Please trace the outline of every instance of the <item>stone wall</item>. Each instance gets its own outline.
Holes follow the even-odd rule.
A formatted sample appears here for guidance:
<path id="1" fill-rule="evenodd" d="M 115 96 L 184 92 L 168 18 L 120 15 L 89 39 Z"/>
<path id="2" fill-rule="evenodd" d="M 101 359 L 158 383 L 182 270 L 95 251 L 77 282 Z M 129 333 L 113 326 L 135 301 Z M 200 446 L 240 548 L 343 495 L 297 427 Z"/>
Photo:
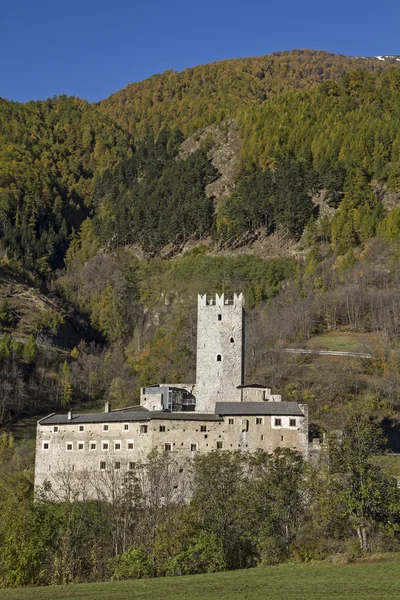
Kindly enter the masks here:
<path id="1" fill-rule="evenodd" d="M 233 302 L 227 303 L 223 294 L 214 300 L 205 296 L 199 296 L 198 303 L 197 346 L 196 381 L 195 391 L 196 399 L 196 412 L 214 412 L 216 401 L 241 401 L 241 392 L 236 388 L 243 383 L 244 365 L 244 299 L 242 294 L 234 296 Z"/>

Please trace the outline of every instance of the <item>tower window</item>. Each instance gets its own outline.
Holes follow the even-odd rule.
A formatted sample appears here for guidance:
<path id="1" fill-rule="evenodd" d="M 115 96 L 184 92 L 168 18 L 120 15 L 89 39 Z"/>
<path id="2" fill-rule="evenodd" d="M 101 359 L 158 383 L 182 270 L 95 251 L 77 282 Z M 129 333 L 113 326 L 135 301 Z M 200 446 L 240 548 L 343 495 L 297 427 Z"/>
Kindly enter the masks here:
<path id="1" fill-rule="evenodd" d="M 222 314 L 218 314 L 218 320 L 221 321 L 222 319 Z"/>
<path id="2" fill-rule="evenodd" d="M 234 343 L 234 339 L 232 336 L 230 339 L 230 343 Z"/>
<path id="3" fill-rule="evenodd" d="M 221 362 L 222 360 L 222 355 L 220 354 L 219 353 L 216 357 L 217 362 Z"/>

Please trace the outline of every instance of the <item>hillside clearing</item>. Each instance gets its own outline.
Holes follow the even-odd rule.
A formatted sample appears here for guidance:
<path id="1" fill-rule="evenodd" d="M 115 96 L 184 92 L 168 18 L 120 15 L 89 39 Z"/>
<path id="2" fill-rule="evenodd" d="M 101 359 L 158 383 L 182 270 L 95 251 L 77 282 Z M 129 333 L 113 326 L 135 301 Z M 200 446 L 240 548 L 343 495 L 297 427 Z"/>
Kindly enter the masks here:
<path id="1" fill-rule="evenodd" d="M 313 337 L 307 341 L 306 347 L 310 349 L 339 351 L 352 352 L 361 352 L 370 351 L 372 347 L 376 344 L 378 340 L 376 334 L 368 333 L 362 333 L 333 332 L 319 335 Z"/>

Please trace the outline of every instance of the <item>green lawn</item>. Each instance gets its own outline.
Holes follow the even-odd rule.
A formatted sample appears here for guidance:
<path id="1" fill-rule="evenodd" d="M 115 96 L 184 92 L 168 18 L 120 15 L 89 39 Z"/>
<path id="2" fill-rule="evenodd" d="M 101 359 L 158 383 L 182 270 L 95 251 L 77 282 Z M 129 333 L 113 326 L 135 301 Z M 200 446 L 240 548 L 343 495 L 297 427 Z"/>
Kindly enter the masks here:
<path id="1" fill-rule="evenodd" d="M 392 456 L 380 455 L 378 456 L 373 456 L 371 460 L 373 464 L 380 467 L 384 472 L 387 476 L 391 476 L 400 478 L 400 456 Z"/>
<path id="2" fill-rule="evenodd" d="M 317 349 L 341 351 L 354 352 L 360 352 L 368 350 L 376 343 L 376 335 L 369 333 L 357 333 L 335 332 L 317 335 L 309 339 L 306 345 L 308 348 Z"/>
<path id="3" fill-rule="evenodd" d="M 400 556 L 392 555 L 395 557 L 386 562 L 339 565 L 320 564 L 302 565 L 287 565 L 215 574 L 106 583 L 0 590 L 0 600 L 110 600 L 277 600 L 393 600 L 400 597 Z"/>

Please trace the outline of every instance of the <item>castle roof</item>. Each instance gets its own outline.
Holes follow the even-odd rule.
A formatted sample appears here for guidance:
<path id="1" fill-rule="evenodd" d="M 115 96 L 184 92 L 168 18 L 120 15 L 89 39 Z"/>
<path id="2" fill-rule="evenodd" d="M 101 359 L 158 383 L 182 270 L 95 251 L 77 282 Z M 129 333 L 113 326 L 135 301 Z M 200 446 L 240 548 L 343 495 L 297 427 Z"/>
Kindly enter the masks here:
<path id="1" fill-rule="evenodd" d="M 182 412 L 156 411 L 149 411 L 142 408 L 141 410 L 121 410 L 106 412 L 79 414 L 73 414 L 69 420 L 68 414 L 51 414 L 41 419 L 39 423 L 43 425 L 80 424 L 93 423 L 130 422 L 140 422 L 154 420 L 175 420 L 198 421 L 220 421 L 221 419 L 217 414 L 209 413 L 197 413 L 192 411 Z"/>
<path id="2" fill-rule="evenodd" d="M 257 415 L 264 416 L 268 415 L 291 416 L 304 416 L 297 402 L 281 401 L 277 402 L 267 401 L 263 401 L 259 402 L 217 402 L 216 404 L 215 413 L 222 416 L 240 415 L 245 416 Z"/>
<path id="3" fill-rule="evenodd" d="M 67 414 L 51 414 L 41 419 L 39 423 L 45 425 L 100 423 L 123 422 L 140 422 L 154 420 L 215 421 L 220 421 L 223 416 L 229 416 L 233 415 L 244 416 L 264 416 L 268 415 L 293 416 L 304 416 L 297 402 L 290 402 L 286 401 L 278 402 L 273 402 L 264 401 L 260 402 L 217 402 L 216 405 L 215 413 L 198 413 L 191 411 L 180 412 L 160 411 L 149 411 L 140 407 L 136 410 L 129 409 L 106 412 L 78 414 L 72 414 L 69 419 Z"/>

